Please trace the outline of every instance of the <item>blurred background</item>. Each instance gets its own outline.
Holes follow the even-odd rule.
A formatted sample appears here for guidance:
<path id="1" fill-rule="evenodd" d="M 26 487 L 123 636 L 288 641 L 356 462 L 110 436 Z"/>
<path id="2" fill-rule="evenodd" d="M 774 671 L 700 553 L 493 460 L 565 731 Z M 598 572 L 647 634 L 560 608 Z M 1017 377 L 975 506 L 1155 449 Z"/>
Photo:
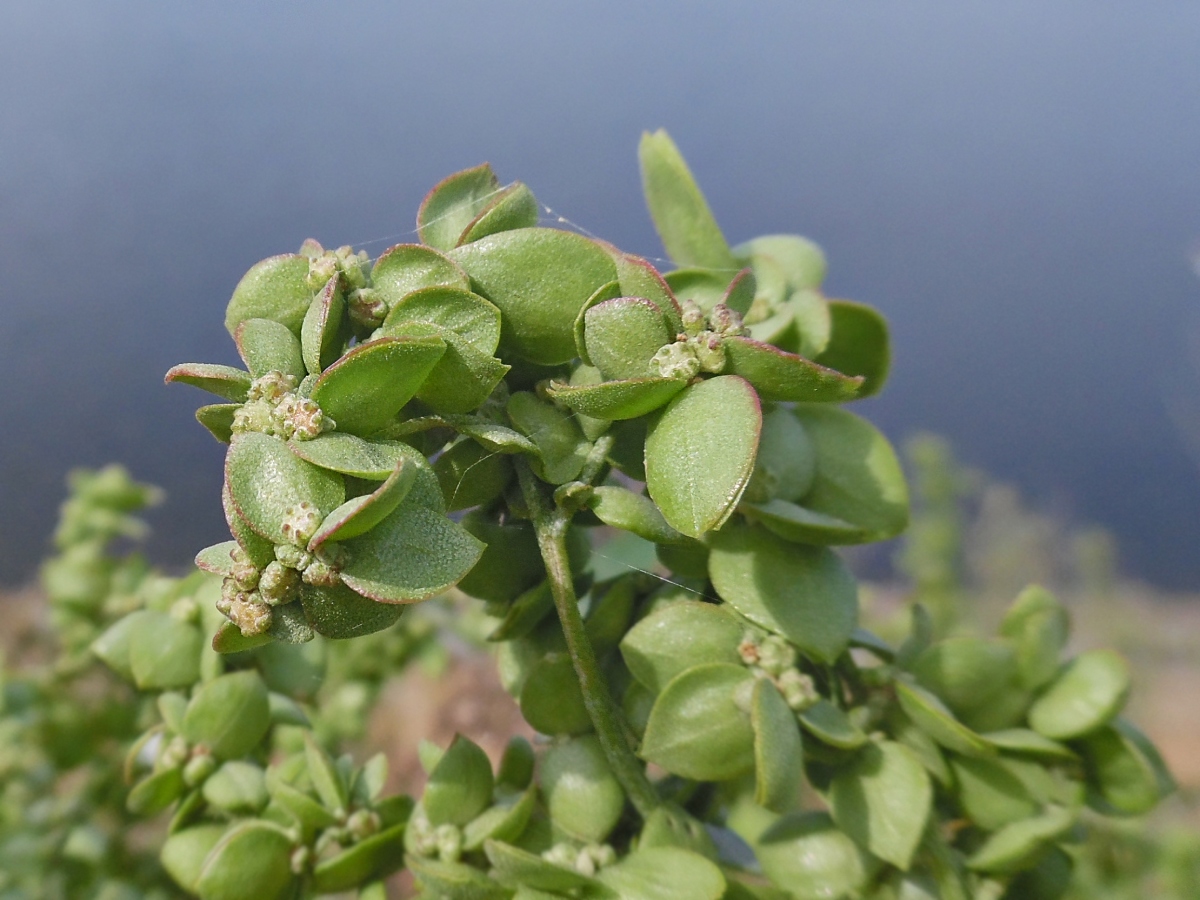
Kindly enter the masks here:
<path id="1" fill-rule="evenodd" d="M 1164 0 L 1123 3 L 786 2 L 704 3 L 401 2 L 168 4 L 127 0 L 7 0 L 0 84 L 0 585 L 27 582 L 45 552 L 68 468 L 120 460 L 139 478 L 164 486 L 170 499 L 155 512 L 151 556 L 166 564 L 186 563 L 198 548 L 226 538 L 218 500 L 223 450 L 192 418 L 200 392 L 162 385 L 162 374 L 178 361 L 237 362 L 221 319 L 230 291 L 250 264 L 315 237 L 328 246 L 351 243 L 377 255 L 393 243 L 414 240 L 415 211 L 425 191 L 445 174 L 489 159 L 503 180 L 523 179 L 553 213 L 639 254 L 663 255 L 641 200 L 635 149 L 641 130 L 666 127 L 683 149 L 731 242 L 773 231 L 798 231 L 823 244 L 830 261 L 827 293 L 875 304 L 893 324 L 894 374 L 885 395 L 860 407 L 899 443 L 918 430 L 945 435 L 960 460 L 1014 486 L 1031 509 L 1112 533 L 1125 574 L 1166 589 L 1200 591 L 1200 369 L 1191 349 L 1200 315 L 1200 286 L 1190 261 L 1200 230 L 1200 5 Z"/>

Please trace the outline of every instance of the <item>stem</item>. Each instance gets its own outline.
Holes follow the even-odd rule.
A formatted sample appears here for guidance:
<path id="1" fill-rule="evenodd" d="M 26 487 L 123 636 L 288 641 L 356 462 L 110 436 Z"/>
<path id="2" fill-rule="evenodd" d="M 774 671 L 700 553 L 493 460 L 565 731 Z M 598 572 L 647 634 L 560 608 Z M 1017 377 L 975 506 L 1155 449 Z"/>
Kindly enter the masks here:
<path id="1" fill-rule="evenodd" d="M 569 520 L 561 511 L 548 508 L 541 490 L 527 464 L 522 460 L 516 464 L 523 494 L 531 516 L 569 654 L 582 691 L 584 703 L 610 768 L 641 816 L 645 818 L 663 804 L 625 736 L 623 719 L 600 672 L 592 646 L 587 636 L 572 582 L 565 537 Z"/>

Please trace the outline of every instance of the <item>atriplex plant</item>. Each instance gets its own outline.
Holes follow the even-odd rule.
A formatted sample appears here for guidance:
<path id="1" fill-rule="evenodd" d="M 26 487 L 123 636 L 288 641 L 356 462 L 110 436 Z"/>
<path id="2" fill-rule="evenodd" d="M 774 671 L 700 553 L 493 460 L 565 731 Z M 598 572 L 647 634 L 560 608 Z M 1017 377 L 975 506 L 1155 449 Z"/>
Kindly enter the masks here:
<path id="1" fill-rule="evenodd" d="M 295 897 L 353 889 L 381 897 L 381 877 L 406 866 L 426 898 L 878 898 L 1057 897 L 1066 889 L 1086 807 L 1117 815 L 1149 810 L 1170 786 L 1154 748 L 1119 715 L 1130 686 L 1124 661 L 1104 650 L 1062 661 L 1068 621 L 1056 599 L 1036 587 L 1018 596 L 996 639 L 937 635 L 918 607 L 912 636 L 896 649 L 859 627 L 855 581 L 831 547 L 893 538 L 907 523 L 907 486 L 890 445 L 874 427 L 837 405 L 878 392 L 888 373 L 887 327 L 871 308 L 822 296 L 823 254 L 804 238 L 772 234 L 730 249 L 672 141 L 662 132 L 644 137 L 640 153 L 647 202 L 676 270 L 661 275 L 650 262 L 574 232 L 538 227 L 539 206 L 523 183 L 501 186 L 487 165 L 453 175 L 432 189 L 417 215 L 421 243 L 396 245 L 373 262 L 347 248 L 327 252 L 314 242 L 254 266 L 235 289 L 225 320 L 248 370 L 186 363 L 167 374 L 226 399 L 196 414 L 227 449 L 223 503 L 234 540 L 200 551 L 198 574 L 107 628 L 93 648 L 112 669 L 157 695 L 157 719 L 130 753 L 132 811 L 174 810 L 161 860 L 177 884 L 207 900 Z M 541 753 L 514 739 L 495 774 L 485 754 L 465 737 L 427 758 L 430 780 L 421 798 L 383 797 L 384 762 L 357 767 L 294 735 L 307 721 L 281 668 L 303 667 L 319 634 L 354 658 L 359 635 L 390 634 L 407 606 L 455 587 L 487 604 L 502 679 L 545 744 Z M 211 600 L 225 617 L 207 645 Z"/>

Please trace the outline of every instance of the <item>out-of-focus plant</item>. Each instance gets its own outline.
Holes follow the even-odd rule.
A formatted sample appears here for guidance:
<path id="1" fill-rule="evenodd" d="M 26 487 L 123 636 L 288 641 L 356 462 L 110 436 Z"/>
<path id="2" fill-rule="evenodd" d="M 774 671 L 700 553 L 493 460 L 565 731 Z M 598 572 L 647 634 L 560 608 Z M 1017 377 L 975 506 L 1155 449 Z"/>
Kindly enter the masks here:
<path id="1" fill-rule="evenodd" d="M 1066 889 L 1086 807 L 1112 814 L 1144 812 L 1170 788 L 1156 751 L 1120 714 L 1130 686 L 1126 663 L 1106 650 L 1066 658 L 1067 612 L 1043 589 L 1022 592 L 994 639 L 938 636 L 922 611 L 898 648 L 859 626 L 856 582 L 832 547 L 890 539 L 908 522 L 908 486 L 884 435 L 840 404 L 878 392 L 890 368 L 886 324 L 871 308 L 821 294 L 826 261 L 811 241 L 777 234 L 729 246 L 676 147 L 663 132 L 643 137 L 640 156 L 646 197 L 673 271 L 580 234 L 539 226 L 539 206 L 524 184 L 501 185 L 487 165 L 452 175 L 433 189 L 418 212 L 419 244 L 398 244 L 373 262 L 348 247 L 328 252 L 314 242 L 254 266 L 235 289 L 225 320 L 247 368 L 185 363 L 167 375 L 220 396 L 197 417 L 227 447 L 223 502 L 232 540 L 200 551 L 198 573 L 153 594 L 92 641 L 93 653 L 148 698 L 128 760 L 131 813 L 169 817 L 159 859 L 177 887 L 207 900 L 266 900 L 348 891 L 380 898 L 386 875 L 407 868 L 423 898 L 686 900 L 759 897 L 1058 897 Z M 328 639 L 353 677 L 376 681 L 388 671 L 375 637 L 403 627 L 405 609 L 454 587 L 484 603 L 502 680 L 543 746 L 514 738 L 497 766 L 466 736 L 422 752 L 429 779 L 420 797 L 384 796 L 385 761 L 331 756 L 308 731 L 354 732 L 324 706 L 318 638 Z M 593 549 L 599 524 L 625 534 Z M 407 660 L 428 636 L 412 635 L 395 661 Z"/>

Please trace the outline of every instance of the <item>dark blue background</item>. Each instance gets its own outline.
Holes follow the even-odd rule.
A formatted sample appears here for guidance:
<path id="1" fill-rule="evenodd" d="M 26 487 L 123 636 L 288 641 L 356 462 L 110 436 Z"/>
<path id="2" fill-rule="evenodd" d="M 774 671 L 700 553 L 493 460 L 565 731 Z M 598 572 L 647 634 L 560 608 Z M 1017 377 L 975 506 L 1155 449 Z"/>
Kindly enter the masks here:
<path id="1" fill-rule="evenodd" d="M 938 2 L 608 3 L 189 3 L 12 0 L 4 6 L 0 84 L 0 581 L 25 579 L 44 550 L 67 468 L 117 459 L 169 491 L 152 548 L 161 559 L 180 562 L 224 533 L 218 502 L 221 450 L 191 418 L 201 393 L 160 383 L 174 362 L 236 360 L 220 321 L 231 288 L 250 264 L 314 236 L 327 244 L 368 241 L 373 255 L 410 234 L 421 195 L 444 174 L 489 159 L 503 179 L 524 179 L 557 213 L 633 251 L 662 255 L 640 198 L 635 152 L 640 131 L 665 125 L 682 146 L 732 241 L 771 231 L 801 231 L 823 244 L 831 261 L 828 291 L 876 304 L 893 322 L 896 362 L 891 387 L 865 410 L 896 439 L 921 427 L 948 434 L 964 457 L 1053 505 L 1116 531 L 1128 570 L 1162 584 L 1200 588 L 1200 473 L 1168 408 L 1200 424 L 1200 375 L 1187 351 L 1200 293 L 1188 259 L 1200 229 L 1200 6 L 1190 2 Z"/>

